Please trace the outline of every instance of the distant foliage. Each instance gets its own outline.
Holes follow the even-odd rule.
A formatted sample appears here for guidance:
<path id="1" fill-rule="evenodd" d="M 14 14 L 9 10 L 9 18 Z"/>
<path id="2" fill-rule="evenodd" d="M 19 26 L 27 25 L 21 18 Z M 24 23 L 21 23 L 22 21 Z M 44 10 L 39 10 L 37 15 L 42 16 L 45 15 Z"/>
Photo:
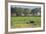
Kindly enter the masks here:
<path id="1" fill-rule="evenodd" d="M 23 8 L 19 7 L 18 9 L 18 7 L 12 8 L 11 6 L 11 13 L 12 17 L 13 15 L 16 16 L 41 16 L 41 8 L 37 8 L 30 10 L 32 9 L 27 8 Z M 16 15 L 14 15 L 14 14 L 15 14 Z"/>
<path id="2" fill-rule="evenodd" d="M 41 14 L 41 8 L 34 8 L 36 9 L 32 9 L 31 13 L 36 16 L 40 16 Z"/>

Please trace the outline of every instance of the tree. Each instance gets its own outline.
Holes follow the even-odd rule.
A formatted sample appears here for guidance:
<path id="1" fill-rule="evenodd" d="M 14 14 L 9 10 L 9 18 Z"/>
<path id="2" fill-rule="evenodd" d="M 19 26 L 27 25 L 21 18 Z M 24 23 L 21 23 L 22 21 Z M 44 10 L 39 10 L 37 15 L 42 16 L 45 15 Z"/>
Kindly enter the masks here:
<path id="1" fill-rule="evenodd" d="M 41 8 L 34 8 L 36 9 L 32 9 L 31 12 L 33 15 L 37 15 L 39 11 L 40 14 L 41 12 Z"/>
<path id="2" fill-rule="evenodd" d="M 21 15 L 23 12 L 23 8 L 19 7 L 20 8 L 14 8 L 16 9 L 15 13 L 16 11 L 16 16 L 21 16 Z"/>
<path id="3" fill-rule="evenodd" d="M 15 13 L 16 10 L 14 10 L 16 9 L 11 7 L 11 13 Z"/>
<path id="4" fill-rule="evenodd" d="M 27 16 L 29 9 L 25 8 L 24 7 L 24 12 L 23 12 L 25 16 Z"/>

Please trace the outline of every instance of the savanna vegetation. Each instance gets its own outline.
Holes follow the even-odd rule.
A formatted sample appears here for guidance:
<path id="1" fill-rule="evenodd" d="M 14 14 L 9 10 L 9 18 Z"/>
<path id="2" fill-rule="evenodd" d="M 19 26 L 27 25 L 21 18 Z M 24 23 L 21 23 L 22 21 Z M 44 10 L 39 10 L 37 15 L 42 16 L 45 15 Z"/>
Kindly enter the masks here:
<path id="1" fill-rule="evenodd" d="M 37 8 L 33 9 L 27 8 L 16 7 L 12 8 L 11 6 L 11 27 L 14 28 L 29 28 L 40 27 L 41 25 L 41 8 Z"/>

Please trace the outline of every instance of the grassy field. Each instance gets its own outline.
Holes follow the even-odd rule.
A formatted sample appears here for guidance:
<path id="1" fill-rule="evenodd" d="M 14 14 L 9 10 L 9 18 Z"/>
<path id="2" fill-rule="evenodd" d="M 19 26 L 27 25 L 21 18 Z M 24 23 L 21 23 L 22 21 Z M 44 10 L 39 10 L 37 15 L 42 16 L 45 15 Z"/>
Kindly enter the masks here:
<path id="1" fill-rule="evenodd" d="M 41 21 L 41 17 L 11 17 L 11 24 L 12 28 L 29 28 L 36 27 L 40 27 Z M 34 23 L 29 23 L 30 21 L 34 21 Z M 27 23 L 28 21 L 28 25 Z"/>

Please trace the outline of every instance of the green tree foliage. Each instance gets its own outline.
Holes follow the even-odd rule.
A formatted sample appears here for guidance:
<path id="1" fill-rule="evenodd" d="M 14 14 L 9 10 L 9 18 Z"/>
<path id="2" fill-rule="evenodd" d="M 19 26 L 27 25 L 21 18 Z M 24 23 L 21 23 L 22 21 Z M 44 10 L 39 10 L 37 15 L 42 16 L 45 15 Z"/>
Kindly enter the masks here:
<path id="1" fill-rule="evenodd" d="M 17 16 L 21 16 L 22 10 L 24 9 L 20 8 L 15 8 L 16 10 L 16 14 Z"/>
<path id="2" fill-rule="evenodd" d="M 29 9 L 27 8 L 25 8 L 23 14 L 24 12 L 25 17 L 29 12 L 28 13 Z"/>
<path id="3" fill-rule="evenodd" d="M 37 15 L 38 12 L 41 13 L 41 8 L 34 8 L 36 9 L 32 9 L 31 12 L 33 15 Z"/>
<path id="4" fill-rule="evenodd" d="M 21 8 L 16 7 L 15 8 L 11 8 L 11 13 L 15 13 L 17 17 L 18 16 L 22 16 L 21 15 L 23 12 L 23 8 L 19 7 Z"/>
<path id="5" fill-rule="evenodd" d="M 23 13 L 25 17 L 26 16 L 28 15 L 31 16 L 31 15 L 28 14 L 31 14 L 34 16 L 38 16 L 37 15 L 39 11 L 39 15 L 41 12 L 41 8 L 37 8 L 30 10 L 32 9 L 27 8 L 15 7 L 13 8 L 11 8 L 11 13 L 15 13 L 17 17 L 18 16 L 22 16 Z"/>

